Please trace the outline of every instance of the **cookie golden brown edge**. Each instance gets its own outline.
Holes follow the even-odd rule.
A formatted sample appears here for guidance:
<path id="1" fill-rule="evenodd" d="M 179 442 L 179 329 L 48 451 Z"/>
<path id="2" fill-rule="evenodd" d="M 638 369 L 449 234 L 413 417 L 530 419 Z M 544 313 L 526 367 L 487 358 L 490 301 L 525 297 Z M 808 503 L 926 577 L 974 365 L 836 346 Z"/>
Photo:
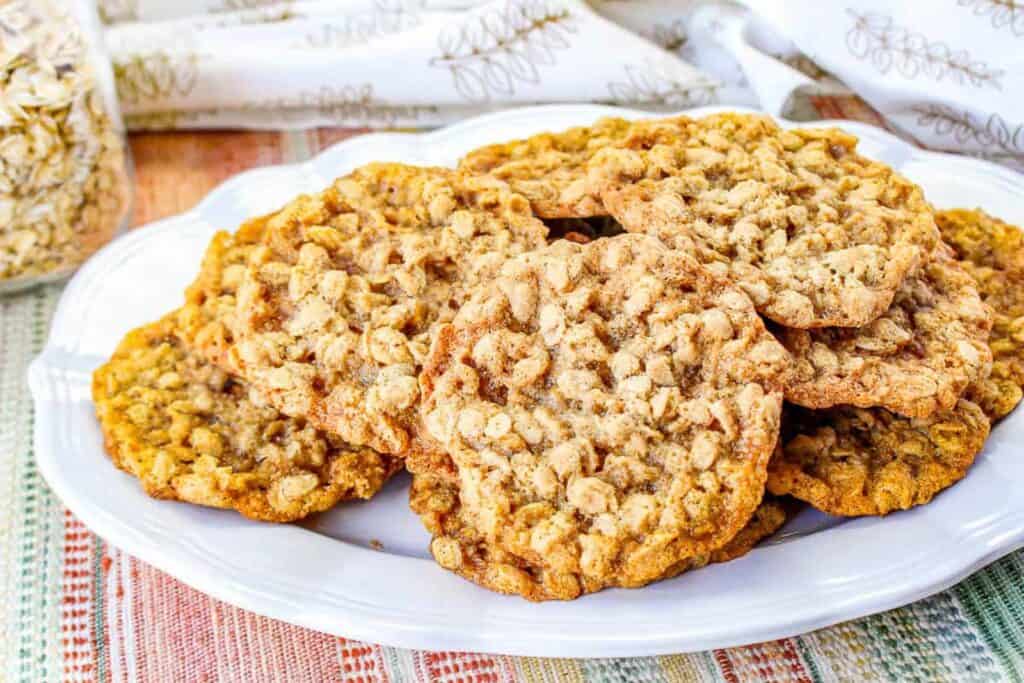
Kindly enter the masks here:
<path id="1" fill-rule="evenodd" d="M 251 393 L 247 386 L 183 346 L 175 329 L 175 314 L 127 333 L 109 361 L 94 372 L 92 392 L 107 451 L 116 466 L 138 478 L 146 492 L 154 497 L 235 510 L 252 519 L 277 522 L 293 521 L 330 508 L 344 499 L 371 497 L 400 466 L 400 461 L 364 448 L 351 447 L 339 439 L 316 430 L 304 420 L 285 417 Z"/>

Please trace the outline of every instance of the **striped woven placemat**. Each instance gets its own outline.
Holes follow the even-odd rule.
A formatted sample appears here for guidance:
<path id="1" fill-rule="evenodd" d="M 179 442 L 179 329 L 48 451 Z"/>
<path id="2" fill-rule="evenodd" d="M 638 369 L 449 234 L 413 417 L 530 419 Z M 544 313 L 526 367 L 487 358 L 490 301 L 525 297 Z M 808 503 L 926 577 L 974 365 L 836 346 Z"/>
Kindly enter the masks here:
<path id="1" fill-rule="evenodd" d="M 664 657 L 582 660 L 524 658 L 445 652 L 412 651 L 346 640 L 261 617 L 210 598 L 110 545 L 84 527 L 49 491 L 34 466 L 31 440 L 33 416 L 25 375 L 29 361 L 42 347 L 61 288 L 49 287 L 0 301 L 0 681 L 370 681 L 403 680 L 484 683 L 503 681 L 867 681 L 1024 681 L 1024 551 L 1006 557 L 952 589 L 906 607 L 801 636 L 751 646 Z M 355 131 L 314 131 L 298 133 L 206 133 L 137 135 L 131 140 L 137 167 L 135 225 L 187 209 L 215 185 L 236 172 L 258 165 L 302 160 Z M 863 105 L 846 99 L 818 102 L 822 116 L 877 121 Z"/>

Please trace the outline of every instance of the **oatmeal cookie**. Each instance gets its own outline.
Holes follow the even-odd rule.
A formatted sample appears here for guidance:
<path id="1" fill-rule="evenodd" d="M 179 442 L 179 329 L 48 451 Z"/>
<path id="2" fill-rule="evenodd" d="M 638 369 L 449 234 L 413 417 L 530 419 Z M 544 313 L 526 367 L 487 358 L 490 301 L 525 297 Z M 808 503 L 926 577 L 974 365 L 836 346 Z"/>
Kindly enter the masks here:
<path id="1" fill-rule="evenodd" d="M 604 118 L 589 126 L 572 128 L 556 133 L 542 133 L 528 138 L 485 146 L 469 153 L 460 161 L 459 169 L 474 174 L 488 174 L 509 183 L 513 190 L 529 198 L 535 214 L 542 218 L 557 218 L 603 216 L 608 214 L 596 193 L 588 192 L 586 186 L 587 164 L 599 150 L 610 145 L 622 143 L 635 135 L 647 139 L 671 140 L 691 120 L 685 117 L 672 118 L 629 121 L 619 118 Z"/>
<path id="2" fill-rule="evenodd" d="M 967 397 L 981 406 L 993 421 L 1008 415 L 1021 400 L 1024 383 L 1024 233 L 1016 226 L 1004 222 L 979 210 L 954 209 L 936 212 L 936 220 L 943 238 L 955 251 L 962 264 L 975 280 L 983 300 L 995 310 L 994 323 L 989 342 L 994 358 L 990 377 L 977 381 L 968 388 Z"/>
<path id="3" fill-rule="evenodd" d="M 430 474 L 414 474 L 410 494 L 410 505 L 432 535 L 430 550 L 436 561 L 443 567 L 482 587 L 501 593 L 521 596 L 531 601 L 568 600 L 578 597 L 581 593 L 575 584 L 551 580 L 548 569 L 530 565 L 520 557 L 487 542 L 481 532 L 461 517 L 458 488 L 451 479 Z M 670 566 L 657 580 L 672 578 L 684 572 L 715 563 L 727 562 L 747 554 L 762 540 L 775 533 L 795 511 L 795 507 L 778 498 L 766 495 L 746 525 L 727 543 L 713 552 L 686 558 Z"/>
<path id="4" fill-rule="evenodd" d="M 639 586 L 657 579 L 679 561 L 718 550 L 745 525 L 762 498 L 766 464 L 777 438 L 782 386 L 791 360 L 766 329 L 746 295 L 708 272 L 687 255 L 644 235 L 620 235 L 581 246 L 564 240 L 506 263 L 497 279 L 480 286 L 452 323 L 441 327 L 421 376 L 423 430 L 451 457 L 459 487 L 460 516 L 490 544 L 543 572 L 545 589 L 554 595 L 580 594 L 611 586 Z"/>
<path id="5" fill-rule="evenodd" d="M 319 195 L 301 197 L 267 219 L 263 243 L 251 253 L 238 292 L 227 364 L 285 414 L 308 419 L 313 425 L 351 442 L 393 455 L 407 452 L 419 397 L 417 375 L 430 343 L 430 331 L 436 322 L 450 318 L 461 301 L 465 288 L 492 276 L 507 257 L 544 245 L 548 230 L 531 213 L 528 201 L 495 179 L 468 176 L 448 170 L 372 163 L 339 180 Z"/>
<path id="6" fill-rule="evenodd" d="M 938 493 L 963 478 L 983 446 L 989 432 L 989 421 L 978 405 L 962 398 L 953 408 L 921 419 L 906 418 L 880 408 L 866 409 L 842 407 L 819 411 L 811 411 L 787 405 L 784 412 L 781 443 L 770 463 L 767 487 L 772 494 L 794 496 L 829 514 L 845 516 L 881 515 L 927 503 Z"/>
<path id="7" fill-rule="evenodd" d="M 993 358 L 987 342 L 992 323 L 992 310 L 983 303 L 971 278 L 944 245 L 927 264 L 904 282 L 890 307 L 880 318 L 860 328 L 779 329 L 776 334 L 795 359 L 794 370 L 786 390 L 786 400 L 805 407 L 822 408 L 846 404 L 861 407 L 880 406 L 909 417 L 921 417 L 952 408 L 969 384 L 987 375 Z"/>
<path id="8" fill-rule="evenodd" d="M 400 461 L 364 448 L 356 448 L 312 428 L 303 420 L 288 418 L 261 402 L 242 384 L 184 347 L 174 329 L 175 316 L 171 315 L 127 334 L 110 360 L 93 374 L 93 396 L 108 453 L 119 468 L 139 478 L 145 491 L 154 497 L 236 510 L 253 519 L 279 522 L 292 521 L 329 508 L 343 499 L 371 497 L 400 465 Z"/>
<path id="9" fill-rule="evenodd" d="M 198 275 L 185 291 L 185 304 L 177 311 L 174 331 L 190 349 L 200 351 L 212 363 L 228 368 L 226 353 L 233 342 L 232 330 L 236 303 L 236 296 L 249 257 L 261 243 L 266 231 L 269 215 L 247 221 L 234 233 L 220 231 L 212 238 L 203 257 Z"/>
<path id="10" fill-rule="evenodd" d="M 671 246 L 693 252 L 701 261 L 740 285 L 753 300 L 759 312 L 784 326 L 799 328 L 864 326 L 885 312 L 903 279 L 924 261 L 938 243 L 938 230 L 920 189 L 883 164 L 866 159 L 856 152 L 857 138 L 836 129 L 782 130 L 767 117 L 742 114 L 718 114 L 692 122 L 673 140 L 635 135 L 599 150 L 588 163 L 587 187 L 600 193 L 605 208 L 629 231 L 655 235 Z"/>

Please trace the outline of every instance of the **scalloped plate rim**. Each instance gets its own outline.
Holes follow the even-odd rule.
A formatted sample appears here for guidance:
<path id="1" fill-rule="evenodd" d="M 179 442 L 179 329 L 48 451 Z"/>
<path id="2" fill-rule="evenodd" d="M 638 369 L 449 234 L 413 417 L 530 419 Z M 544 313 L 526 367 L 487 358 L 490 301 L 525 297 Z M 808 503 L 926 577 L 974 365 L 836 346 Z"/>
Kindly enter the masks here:
<path id="1" fill-rule="evenodd" d="M 611 591 L 569 603 L 539 606 L 528 617 L 492 614 L 485 609 L 477 621 L 455 618 L 441 610 L 411 610 L 360 599 L 346 585 L 324 590 L 318 601 L 303 600 L 298 594 L 309 582 L 293 581 L 291 586 L 280 577 L 247 580 L 244 568 L 212 554 L 201 543 L 157 541 L 156 533 L 167 528 L 137 517 L 118 516 L 111 504 L 114 498 L 90 496 L 69 476 L 68 448 L 60 448 L 61 429 L 53 429 L 58 415 L 63 421 L 55 426 L 74 427 L 75 412 L 65 408 L 74 403 L 66 375 L 77 370 L 67 363 L 75 357 L 75 346 L 63 342 L 76 324 L 84 324 L 74 306 L 118 259 L 127 259 L 162 235 L 185 226 L 213 232 L 203 215 L 237 188 L 254 183 L 261 176 L 317 176 L 317 166 L 357 150 L 402 147 L 407 151 L 444 146 L 473 132 L 501 130 L 502 124 L 529 120 L 531 124 L 546 117 L 577 120 L 586 123 L 601 115 L 652 116 L 650 113 L 590 105 L 532 107 L 493 113 L 428 133 L 374 133 L 344 141 L 301 163 L 248 170 L 217 186 L 192 210 L 154 222 L 113 242 L 98 253 L 74 276 L 61 297 L 45 349 L 29 366 L 29 381 L 39 419 L 35 422 L 34 443 L 38 467 L 56 493 L 90 528 L 127 552 L 224 601 L 271 617 L 361 640 L 412 648 L 472 650 L 522 655 L 601 656 L 664 654 L 750 643 L 784 637 L 905 604 L 942 590 L 996 558 L 1024 545 L 1024 502 L 1000 519 L 961 528 L 963 535 L 942 539 L 962 551 L 938 561 L 932 556 L 917 556 L 912 562 L 893 562 L 886 571 L 871 575 L 875 580 L 898 571 L 913 574 L 915 580 L 869 592 L 866 596 L 850 587 L 858 585 L 856 578 L 817 591 L 821 600 L 807 599 L 792 604 L 792 597 L 760 606 L 763 611 L 774 607 L 786 615 L 778 620 L 762 616 L 742 625 L 719 614 L 719 624 L 695 631 L 693 628 L 642 635 L 587 630 L 586 626 L 619 601 L 635 602 L 632 597 L 645 591 L 665 593 L 671 581 L 638 591 Z M 1024 197 L 1024 178 L 991 163 L 920 150 L 878 128 L 847 121 L 781 122 L 787 126 L 839 126 L 875 144 L 897 150 L 907 159 L 930 161 L 987 178 Z M 373 551 L 325 538 L 300 527 L 273 527 L 274 540 L 282 534 L 297 543 L 340 544 L 358 563 L 387 564 Z M 778 546 L 767 546 L 719 571 L 744 572 L 757 557 L 767 565 L 775 561 L 777 555 L 821 544 L 813 535 Z M 448 589 L 452 578 L 429 561 L 400 557 L 395 562 L 411 563 L 412 572 Z M 717 111 L 752 111 L 731 107 L 704 107 L 684 113 L 700 115 Z M 487 595 L 481 598 L 486 606 L 520 599 Z M 854 533 L 866 524 L 854 520 L 846 533 Z M 584 630 L 579 634 L 557 630 L 576 625 Z M 1003 424 L 1024 422 L 1020 415 L 1013 416 Z M 464 590 L 484 592 L 459 580 Z"/>

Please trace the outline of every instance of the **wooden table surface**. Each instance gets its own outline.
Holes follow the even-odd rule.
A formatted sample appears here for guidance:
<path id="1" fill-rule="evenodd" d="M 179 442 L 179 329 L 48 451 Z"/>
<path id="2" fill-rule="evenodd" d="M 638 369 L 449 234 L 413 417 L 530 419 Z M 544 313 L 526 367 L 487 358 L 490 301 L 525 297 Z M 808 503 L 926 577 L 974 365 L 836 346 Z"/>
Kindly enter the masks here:
<path id="1" fill-rule="evenodd" d="M 132 226 L 136 227 L 190 209 L 215 187 L 237 173 L 260 166 L 303 161 L 331 144 L 367 131 L 351 129 L 316 129 L 307 131 L 217 131 L 133 133 L 128 136 L 135 166 L 135 191 Z M 236 226 L 222 226 L 228 230 Z"/>

